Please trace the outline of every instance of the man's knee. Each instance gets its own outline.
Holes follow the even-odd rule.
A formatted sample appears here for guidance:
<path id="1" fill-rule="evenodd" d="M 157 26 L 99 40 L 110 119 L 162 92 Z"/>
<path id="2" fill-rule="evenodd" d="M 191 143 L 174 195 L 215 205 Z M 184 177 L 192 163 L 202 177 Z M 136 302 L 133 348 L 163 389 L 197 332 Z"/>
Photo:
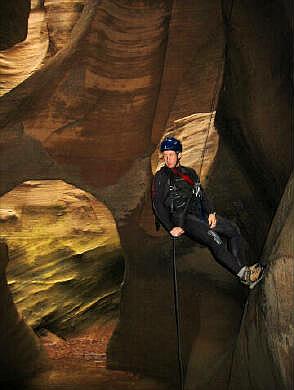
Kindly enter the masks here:
<path id="1" fill-rule="evenodd" d="M 210 242 L 219 246 L 219 245 L 223 245 L 224 244 L 220 236 L 219 235 L 219 234 L 212 230 L 208 230 L 207 233 L 208 237 L 209 235 L 210 240 L 209 240 Z"/>

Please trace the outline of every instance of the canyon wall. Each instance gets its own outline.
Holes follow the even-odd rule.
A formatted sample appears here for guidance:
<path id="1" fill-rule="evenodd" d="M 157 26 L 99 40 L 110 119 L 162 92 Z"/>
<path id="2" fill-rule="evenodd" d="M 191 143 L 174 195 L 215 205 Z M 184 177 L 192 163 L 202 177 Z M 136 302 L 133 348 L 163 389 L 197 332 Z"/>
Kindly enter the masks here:
<path id="1" fill-rule="evenodd" d="M 215 203 L 217 212 L 237 222 L 250 248 L 247 253 L 248 263 L 260 257 L 267 262 L 269 255 L 263 248 L 272 220 L 293 166 L 291 117 L 292 113 L 291 98 L 293 92 L 290 43 L 292 35 L 288 2 L 274 1 L 269 3 L 261 0 L 244 3 L 235 1 L 133 1 L 91 0 L 86 2 L 68 1 L 61 2 L 45 1 L 42 6 L 37 2 L 32 2 L 31 18 L 36 8 L 43 17 L 35 31 L 29 66 L 22 66 L 22 51 L 13 44 L 25 38 L 26 18 L 20 24 L 22 32 L 5 43 L 3 48 L 15 53 L 19 67 L 1 79 L 3 87 L 0 102 L 1 153 L 0 158 L 0 189 L 4 195 L 25 181 L 62 180 L 89 192 L 109 209 L 115 221 L 125 260 L 125 269 L 121 295 L 120 320 L 108 347 L 108 366 L 114 368 L 122 368 L 165 377 L 174 382 L 178 381 L 174 313 L 171 279 L 171 240 L 163 231 L 155 233 L 150 200 L 150 187 L 152 175 L 158 165 L 157 145 L 165 134 L 173 134 L 183 141 L 185 152 L 181 163 L 193 166 L 201 175 L 202 182 Z M 249 340 L 242 336 L 248 320 L 243 318 L 239 349 L 235 347 L 247 292 L 232 276 L 215 263 L 209 251 L 184 237 L 177 245 L 177 259 L 184 334 L 184 357 L 187 388 L 208 389 L 234 387 L 237 381 L 232 375 L 232 367 L 239 367 L 238 354 Z M 285 383 L 290 383 L 290 374 L 287 367 L 289 344 L 283 342 L 277 352 L 269 348 L 267 356 L 277 356 L 278 364 L 268 360 L 267 369 L 277 370 Z M 282 283 L 291 284 L 291 272 L 282 271 L 289 267 L 289 259 L 269 263 L 270 273 Z M 260 307 L 260 294 L 267 294 L 267 286 L 250 295 L 246 311 L 255 315 L 254 307 Z M 275 322 L 270 303 L 268 315 Z M 274 224 L 281 228 L 284 222 L 279 220 Z M 288 291 L 280 287 L 282 297 Z M 249 361 L 241 368 L 249 370 Z M 60 14 L 67 15 L 62 23 Z M 277 383 L 268 378 L 266 383 Z M 289 331 L 282 326 L 284 335 Z"/>

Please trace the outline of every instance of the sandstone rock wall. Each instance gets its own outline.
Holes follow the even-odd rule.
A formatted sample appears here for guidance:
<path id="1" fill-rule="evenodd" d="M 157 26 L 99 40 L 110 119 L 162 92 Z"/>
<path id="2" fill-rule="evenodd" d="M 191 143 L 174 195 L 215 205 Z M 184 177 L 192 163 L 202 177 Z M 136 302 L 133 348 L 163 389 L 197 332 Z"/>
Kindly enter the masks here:
<path id="1" fill-rule="evenodd" d="M 8 287 L 5 274 L 5 270 L 9 260 L 8 253 L 8 246 L 2 241 L 0 241 L 0 318 L 0 349 L 2 352 L 0 355 L 0 381 L 11 379 L 16 380 L 25 376 L 31 375 L 46 364 L 46 359 L 45 354 L 41 347 L 40 342 L 33 332 L 19 315 Z"/>
<path id="2" fill-rule="evenodd" d="M 279 2 L 235 2 L 225 37 L 228 41 L 227 56 L 224 62 L 224 37 L 221 5 L 227 13 L 232 2 L 182 1 L 89 1 L 85 3 L 79 19 L 82 4 L 74 2 L 47 2 L 50 44 L 45 63 L 29 77 L 0 99 L 1 157 L 1 192 L 5 193 L 23 181 L 37 179 L 62 179 L 89 191 L 106 204 L 113 214 L 117 224 L 126 262 L 119 324 L 108 348 L 109 366 L 142 371 L 169 377 L 176 382 L 176 352 L 173 304 L 169 264 L 171 244 L 166 235 L 159 237 L 152 233 L 152 221 L 149 192 L 152 175 L 150 157 L 162 136 L 170 131 L 182 136 L 191 152 L 184 156 L 187 162 L 199 167 L 199 157 L 203 144 L 203 134 L 216 110 L 216 125 L 212 126 L 204 170 L 206 187 L 214 199 L 218 212 L 235 219 L 253 248 L 254 256 L 248 260 L 252 262 L 261 251 L 273 214 L 291 170 L 291 71 L 289 67 L 289 22 Z M 187 240 L 179 248 L 179 261 L 183 267 L 180 273 L 183 300 L 185 339 L 184 349 L 189 385 L 207 386 L 215 377 L 222 386 L 229 380 L 232 339 L 236 336 L 243 300 L 243 293 L 225 272 L 219 274 L 218 266 L 205 250 L 196 250 Z M 210 328 L 209 337 L 204 338 L 202 319 L 212 326 L 215 312 L 222 302 L 227 305 L 226 318 L 222 317 L 219 329 Z M 208 296 L 213 303 L 211 316 L 201 301 L 194 294 L 197 286 L 200 297 Z M 71 8 L 62 27 L 58 17 L 63 7 Z M 218 366 L 213 365 L 204 373 L 202 368 L 219 358 L 223 363 Z M 69 18 L 75 25 L 67 39 Z M 217 332 L 222 332 L 228 336 L 219 341 Z M 197 348 L 204 359 L 197 361 Z M 203 377 L 194 377 L 192 372 L 203 373 Z M 224 74 L 223 86 L 217 81 Z"/>
<path id="3" fill-rule="evenodd" d="M 26 181 L 0 198 L 0 220 L 1 226 L 0 239 L 6 239 L 10 252 L 10 262 L 7 269 L 8 282 L 15 304 L 28 325 L 36 329 L 44 328 L 59 334 L 66 334 L 87 326 L 98 318 L 117 315 L 119 303 L 119 289 L 123 272 L 123 260 L 120 248 L 120 244 L 114 220 L 109 210 L 89 194 L 62 181 L 50 180 Z"/>
<path id="4" fill-rule="evenodd" d="M 218 110 L 218 126 L 221 134 L 231 147 L 254 186 L 258 198 L 262 197 L 270 212 L 276 208 L 290 174 L 293 161 L 291 129 L 291 121 L 293 97 L 293 86 L 291 82 L 291 66 L 293 62 L 291 46 L 293 39 L 291 32 L 291 24 L 288 20 L 289 15 L 286 9 L 277 2 L 252 1 L 248 3 L 234 2 L 230 18 L 227 11 L 227 26 L 228 54 L 225 67 L 224 86 Z"/>
<path id="5" fill-rule="evenodd" d="M 178 379 L 171 267 L 171 242 L 165 234 L 162 238 L 152 238 L 155 234 L 149 199 L 150 179 L 150 172 L 146 169 L 145 196 L 125 220 L 120 230 L 120 236 L 126 255 L 126 272 L 123 284 L 120 322 L 108 346 L 109 367 L 137 370 L 167 377 L 176 383 Z M 218 2 L 207 4 L 175 2 L 172 12 L 165 65 L 161 83 L 161 87 L 153 129 L 153 138 L 155 143 L 167 131 L 182 138 L 187 151 L 183 158 L 183 165 L 191 163 L 197 170 L 210 117 L 214 117 L 210 99 L 216 87 L 217 70 L 212 65 L 218 63 L 222 71 L 223 50 L 222 30 L 215 43 L 215 36 L 221 12 Z M 193 251 L 191 244 L 188 240 L 179 245 L 178 260 L 184 270 L 179 274 L 183 324 L 185 334 L 183 348 L 187 382 L 191 389 L 196 384 L 204 388 L 209 383 L 205 380 L 219 374 L 219 383 L 225 384 L 228 373 L 228 360 L 232 350 L 231 341 L 226 338 L 220 340 L 210 332 L 205 337 L 202 319 L 213 328 L 214 318 L 207 313 L 203 298 L 211 301 L 211 312 L 217 312 L 217 304 L 228 304 L 227 321 L 217 321 L 220 333 L 233 335 L 238 327 L 243 297 L 242 292 L 226 272 L 220 272 L 218 278 L 219 288 L 214 288 L 211 283 L 217 283 L 212 275 L 216 275 L 219 267 L 205 250 Z M 212 124 L 205 164 L 206 173 L 212 164 L 218 147 L 218 138 Z M 189 27 L 182 34 L 189 34 L 182 48 L 181 35 L 177 34 L 178 18 L 185 19 Z M 189 46 L 196 42 L 198 48 L 203 47 L 203 57 L 189 56 Z M 213 8 L 213 17 L 202 32 L 197 21 L 203 26 Z M 235 291 L 236 300 L 227 299 L 228 291 Z M 185 245 L 192 252 L 190 256 L 182 257 Z M 207 367 L 205 378 L 194 375 L 203 371 L 203 366 Z M 223 361 L 219 366 L 212 363 L 213 359 Z M 188 57 L 177 56 L 182 50 Z M 156 130 L 159 122 L 161 127 L 161 135 Z M 155 151 L 153 162 L 154 168 L 157 164 Z M 202 60 L 209 51 L 208 62 Z M 203 356 L 203 361 L 196 358 L 199 353 Z M 169 127 L 175 120 L 176 124 L 175 129 Z M 200 68 L 206 76 L 202 80 Z M 201 88 L 195 89 L 198 80 Z M 163 347 L 158 349 L 158 339 Z M 128 343 L 130 339 L 136 340 L 132 344 Z M 210 42 L 215 50 L 210 49 Z M 132 183 L 136 182 L 133 176 Z"/>
<path id="6" fill-rule="evenodd" d="M 80 16 L 84 1 L 55 1 L 57 0 L 45 1 L 33 0 L 30 2 L 30 13 L 28 19 L 27 33 L 23 37 L 23 41 L 14 45 L 11 45 L 0 53 L 0 66 L 1 70 L 0 83 L 0 96 L 7 93 L 28 78 L 45 64 L 49 58 L 53 56 L 61 49 L 67 45 L 73 27 Z M 16 3 L 14 10 L 9 12 L 21 13 L 24 18 L 26 14 L 21 6 Z M 17 20 L 11 13 L 3 17 L 4 27 L 8 20 L 15 21 Z M 22 27 L 19 20 L 16 29 L 10 32 L 10 34 L 15 34 L 17 28 Z M 7 30 L 2 34 L 7 38 Z M 8 8 L 13 6 L 11 4 Z"/>
<path id="7" fill-rule="evenodd" d="M 47 53 L 49 43 L 46 18 L 45 10 L 40 1 L 31 1 L 30 14 L 28 20 L 28 28 L 27 35 L 23 41 L 5 50 L 0 52 L 0 65 L 1 69 L 0 86 L 0 96 L 8 92 L 15 87 L 41 67 Z"/>
<path id="8" fill-rule="evenodd" d="M 236 350 L 234 354 L 230 389 L 275 389 L 288 390 L 292 388 L 294 383 L 293 369 L 294 359 L 294 338 L 293 334 L 294 316 L 294 296 L 293 292 L 294 278 L 293 268 L 294 248 L 294 211 L 293 207 L 294 185 L 293 173 L 283 195 L 269 233 L 263 255 L 267 262 L 268 270 L 263 283 L 250 295 L 244 316 Z"/>
<path id="9" fill-rule="evenodd" d="M 0 11 L 0 51 L 8 48 L 25 39 L 27 35 L 28 25 L 28 21 L 30 9 L 31 0 L 18 0 L 11 2 L 1 2 Z"/>

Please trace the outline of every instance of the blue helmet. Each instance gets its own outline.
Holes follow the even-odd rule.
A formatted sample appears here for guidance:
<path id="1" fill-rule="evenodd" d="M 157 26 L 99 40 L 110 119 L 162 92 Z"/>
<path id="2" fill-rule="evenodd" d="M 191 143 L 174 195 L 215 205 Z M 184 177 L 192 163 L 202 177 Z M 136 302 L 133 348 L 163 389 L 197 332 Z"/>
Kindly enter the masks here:
<path id="1" fill-rule="evenodd" d="M 178 153 L 182 152 L 182 145 L 180 141 L 173 137 L 167 137 L 161 142 L 160 147 L 160 152 L 166 151 L 169 150 L 176 151 L 174 152 Z"/>

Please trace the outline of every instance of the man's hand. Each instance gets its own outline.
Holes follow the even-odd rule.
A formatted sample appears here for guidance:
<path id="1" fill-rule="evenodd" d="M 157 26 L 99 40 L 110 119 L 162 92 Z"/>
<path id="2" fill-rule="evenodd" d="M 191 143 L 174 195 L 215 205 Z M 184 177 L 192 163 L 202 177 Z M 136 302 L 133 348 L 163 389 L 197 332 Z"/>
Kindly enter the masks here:
<path id="1" fill-rule="evenodd" d="M 209 214 L 208 219 L 209 226 L 210 228 L 214 228 L 215 227 L 217 222 L 215 213 L 211 213 L 213 214 Z"/>
<path id="2" fill-rule="evenodd" d="M 180 227 L 173 227 L 173 228 L 170 232 L 170 233 L 173 237 L 177 237 L 181 236 L 184 232 L 184 230 Z"/>

